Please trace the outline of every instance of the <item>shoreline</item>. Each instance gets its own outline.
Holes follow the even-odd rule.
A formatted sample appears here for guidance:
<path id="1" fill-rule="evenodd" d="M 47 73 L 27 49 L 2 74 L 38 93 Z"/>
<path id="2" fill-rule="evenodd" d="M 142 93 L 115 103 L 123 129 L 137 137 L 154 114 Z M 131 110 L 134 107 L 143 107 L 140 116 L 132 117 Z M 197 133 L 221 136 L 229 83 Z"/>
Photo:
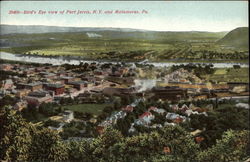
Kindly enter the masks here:
<path id="1" fill-rule="evenodd" d="M 160 61 L 156 62 L 147 60 L 139 61 L 126 61 L 102 60 L 84 59 L 80 58 L 77 56 L 46 56 L 34 55 L 20 54 L 16 54 L 5 52 L 0 51 L 0 59 L 3 60 L 8 60 L 26 62 L 34 63 L 47 64 L 57 65 L 68 64 L 74 64 L 76 65 L 82 63 L 80 62 L 87 63 L 95 63 L 93 62 L 102 63 L 120 63 L 135 64 L 148 65 L 152 65 L 160 67 L 176 65 L 185 64 L 212 64 L 216 67 L 231 67 L 234 65 L 240 65 L 244 67 L 249 67 L 248 62 L 212 62 L 208 61 L 204 62 L 196 61 L 198 62 L 190 61 L 191 62 L 177 60 L 173 61 L 174 60 L 164 61 Z"/>

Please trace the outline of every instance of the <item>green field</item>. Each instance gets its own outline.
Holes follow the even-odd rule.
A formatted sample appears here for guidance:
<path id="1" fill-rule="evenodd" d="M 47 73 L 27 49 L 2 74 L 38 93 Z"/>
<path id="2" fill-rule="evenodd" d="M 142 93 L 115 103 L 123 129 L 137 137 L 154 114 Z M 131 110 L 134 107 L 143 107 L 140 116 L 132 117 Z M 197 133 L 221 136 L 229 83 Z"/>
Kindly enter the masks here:
<path id="1" fill-rule="evenodd" d="M 238 69 L 230 68 L 219 68 L 215 70 L 214 74 L 212 74 L 204 76 L 208 80 L 210 80 L 220 82 L 249 82 L 249 68 L 242 68 Z"/>
<path id="2" fill-rule="evenodd" d="M 91 113 L 95 115 L 99 115 L 106 106 L 112 106 L 112 104 L 76 104 L 78 105 L 73 105 L 63 106 L 64 109 L 66 109 L 78 112 L 84 112 Z"/>
<path id="3" fill-rule="evenodd" d="M 99 59 L 99 60 L 130 61 L 140 61 L 146 59 L 158 62 L 247 62 L 249 56 L 247 51 L 237 50 L 233 48 L 225 48 L 215 43 L 226 34 L 222 32 L 218 33 L 198 32 L 193 33 L 191 32 L 123 32 L 101 31 L 96 33 L 103 36 L 100 38 L 91 38 L 86 35 L 86 32 L 60 33 L 27 34 L 14 34 L 1 36 L 1 39 L 8 40 L 9 44 L 14 44 L 9 48 L 0 48 L 0 51 L 21 54 L 26 54 L 48 56 L 78 56 L 84 59 L 94 60 Z"/>

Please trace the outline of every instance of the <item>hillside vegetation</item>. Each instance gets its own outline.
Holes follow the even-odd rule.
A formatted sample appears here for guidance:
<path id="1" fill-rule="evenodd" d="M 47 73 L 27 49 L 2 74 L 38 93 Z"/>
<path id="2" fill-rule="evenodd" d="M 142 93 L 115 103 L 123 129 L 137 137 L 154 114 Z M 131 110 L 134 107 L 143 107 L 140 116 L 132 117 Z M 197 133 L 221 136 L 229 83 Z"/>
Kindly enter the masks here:
<path id="1" fill-rule="evenodd" d="M 192 62 L 246 62 L 248 59 L 248 49 L 243 48 L 241 49 L 231 48 L 231 46 L 227 47 L 220 43 L 224 39 L 220 39 L 227 33 L 223 32 L 198 32 L 194 31 L 186 32 L 161 32 L 132 29 L 106 28 L 81 28 L 55 27 L 35 26 L 29 26 L 25 31 L 23 26 L 13 26 L 9 29 L 5 26 L 1 26 L 2 35 L 1 36 L 1 46 L 0 51 L 2 51 L 19 54 L 26 54 L 48 56 L 75 56 L 80 57 L 83 59 L 98 60 L 129 61 L 141 61 L 147 59 L 150 61 Z M 233 39 L 238 40 L 235 35 Z M 28 28 L 30 31 L 25 32 Z"/>
<path id="2" fill-rule="evenodd" d="M 218 42 L 219 44 L 229 46 L 240 48 L 246 49 L 250 48 L 248 46 L 249 41 L 248 38 L 249 40 L 248 34 L 249 36 L 249 30 L 248 32 L 249 28 L 247 27 L 239 27 L 241 28 L 237 28 L 231 31 L 227 34 L 221 39 Z"/>

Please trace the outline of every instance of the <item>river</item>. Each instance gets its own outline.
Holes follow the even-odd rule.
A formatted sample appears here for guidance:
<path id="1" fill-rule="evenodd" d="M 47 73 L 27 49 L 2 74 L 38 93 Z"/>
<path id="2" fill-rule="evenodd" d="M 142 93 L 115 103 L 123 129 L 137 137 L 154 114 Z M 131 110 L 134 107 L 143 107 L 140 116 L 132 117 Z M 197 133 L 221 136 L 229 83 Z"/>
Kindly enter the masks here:
<path id="1" fill-rule="evenodd" d="M 99 63 L 120 63 L 111 61 L 110 62 L 106 61 L 88 61 L 80 59 L 72 58 L 66 58 L 61 56 L 55 57 L 50 57 L 52 58 L 47 57 L 37 56 L 29 56 L 25 55 L 15 54 L 4 52 L 0 52 L 0 59 L 16 61 L 30 62 L 35 63 L 41 63 L 43 64 L 48 63 L 53 65 L 72 64 L 76 65 L 80 64 L 80 62 L 86 63 L 90 63 L 94 62 Z M 234 66 L 232 65 L 239 65 L 242 67 L 246 67 L 250 66 L 248 64 L 238 63 L 211 63 L 217 68 L 229 68 Z M 171 63 L 167 62 L 163 63 L 157 62 L 147 62 L 141 64 L 146 64 L 153 65 L 157 67 L 169 67 L 173 65 L 187 64 L 189 63 Z M 212 64 L 210 63 L 201 63 L 204 64 Z M 133 62 L 130 62 L 128 63 L 133 64 Z M 195 64 L 199 64 L 197 63 L 192 63 Z"/>

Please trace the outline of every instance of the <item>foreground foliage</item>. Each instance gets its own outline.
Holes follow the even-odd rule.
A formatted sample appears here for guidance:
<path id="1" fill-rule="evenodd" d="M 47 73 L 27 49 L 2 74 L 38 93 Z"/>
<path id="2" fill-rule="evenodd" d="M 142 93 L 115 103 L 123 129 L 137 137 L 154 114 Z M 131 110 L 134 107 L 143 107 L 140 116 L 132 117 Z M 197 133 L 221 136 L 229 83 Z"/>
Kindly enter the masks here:
<path id="1" fill-rule="evenodd" d="M 71 140 L 63 141 L 57 133 L 46 128 L 41 128 L 26 122 L 19 114 L 12 110 L 5 109 L 0 111 L 0 159 L 10 161 L 84 161 L 88 162 L 97 161 L 151 161 L 159 162 L 174 161 L 199 161 L 203 162 L 210 161 L 240 161 L 246 159 L 247 155 L 247 145 L 249 142 L 249 131 L 244 130 L 242 131 L 228 130 L 224 132 L 221 139 L 216 141 L 217 144 L 202 150 L 198 143 L 195 142 L 193 136 L 183 128 L 179 126 L 171 127 L 172 126 L 162 128 L 157 131 L 153 131 L 149 133 L 143 133 L 130 137 L 124 137 L 119 131 L 109 127 L 105 130 L 103 134 L 94 139 Z"/>

